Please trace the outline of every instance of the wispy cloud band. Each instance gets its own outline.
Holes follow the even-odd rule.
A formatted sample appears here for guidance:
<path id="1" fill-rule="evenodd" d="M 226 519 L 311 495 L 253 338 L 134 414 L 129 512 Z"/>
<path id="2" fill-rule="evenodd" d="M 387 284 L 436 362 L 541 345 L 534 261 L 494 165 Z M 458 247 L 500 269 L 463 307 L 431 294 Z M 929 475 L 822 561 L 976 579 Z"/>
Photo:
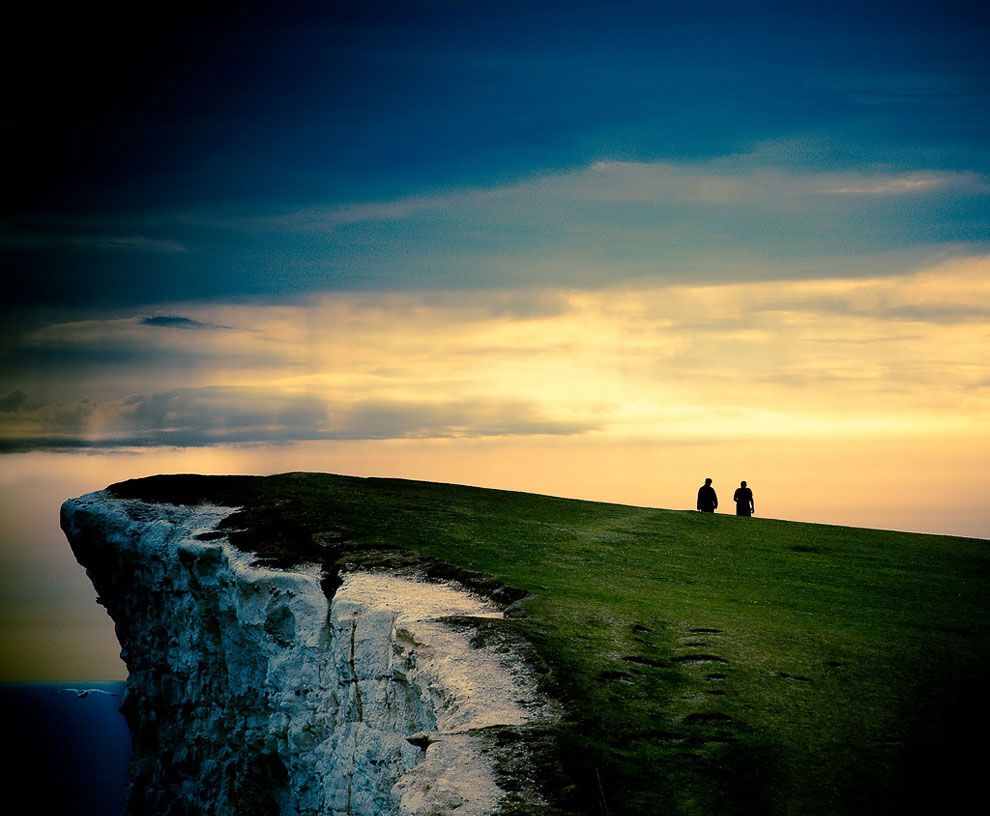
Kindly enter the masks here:
<path id="1" fill-rule="evenodd" d="M 902 433 L 985 423 L 990 415 L 990 375 L 984 354 L 990 316 L 990 257 L 950 258 L 916 271 L 868 279 L 828 278 L 707 285 L 631 283 L 593 289 L 328 295 L 300 305 L 201 305 L 145 317 L 55 324 L 36 329 L 3 351 L 10 363 L 32 350 L 20 371 L 9 365 L 0 419 L 0 436 L 9 450 L 52 445 L 136 446 L 274 442 L 325 439 L 461 438 L 588 435 L 605 439 L 670 439 L 762 434 Z M 38 372 L 38 359 L 73 361 L 51 369 L 61 398 Z M 160 391 L 162 381 L 178 386 Z"/>
<path id="2" fill-rule="evenodd" d="M 602 160 L 577 168 L 494 185 L 429 191 L 394 199 L 326 202 L 311 207 L 214 207 L 128 214 L 127 218 L 40 222 L 23 231 L 17 224 L 7 224 L 0 247 L 11 252 L 10 302 L 84 304 L 93 300 L 137 306 L 209 299 L 283 299 L 336 291 L 420 291 L 606 287 L 626 279 L 651 278 L 659 282 L 717 283 L 792 276 L 801 265 L 830 266 L 839 277 L 863 275 L 854 259 L 962 247 L 971 254 L 987 251 L 986 223 L 990 215 L 990 183 L 979 173 L 920 168 L 912 171 L 796 169 L 756 154 L 692 162 L 638 162 Z"/>
<path id="3" fill-rule="evenodd" d="M 744 162 L 741 167 L 722 159 L 702 164 L 600 160 L 587 167 L 501 186 L 418 195 L 391 200 L 299 209 L 272 215 L 220 218 L 211 223 L 248 231 L 291 232 L 307 233 L 331 231 L 339 227 L 369 222 L 398 222 L 438 213 L 481 211 L 488 217 L 502 210 L 504 217 L 521 206 L 527 209 L 578 203 L 603 205 L 706 205 L 744 209 L 764 207 L 769 202 L 811 201 L 828 196 L 898 196 L 932 194 L 990 195 L 990 182 L 973 172 L 922 171 L 891 173 L 876 172 L 868 173 L 796 171 L 772 166 L 752 166 Z"/>

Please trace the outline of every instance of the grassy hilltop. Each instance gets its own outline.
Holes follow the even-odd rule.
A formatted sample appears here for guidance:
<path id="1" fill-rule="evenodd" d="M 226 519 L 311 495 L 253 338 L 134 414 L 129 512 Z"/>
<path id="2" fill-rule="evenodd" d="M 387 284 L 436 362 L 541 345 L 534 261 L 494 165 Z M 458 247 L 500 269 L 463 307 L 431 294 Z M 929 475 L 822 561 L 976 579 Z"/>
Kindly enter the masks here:
<path id="1" fill-rule="evenodd" d="M 484 573 L 530 594 L 519 604 L 525 615 L 502 622 L 533 644 L 571 715 L 551 736 L 567 778 L 548 776 L 548 786 L 563 812 L 602 814 L 599 777 L 609 816 L 764 814 L 900 814 L 950 810 L 978 789 L 987 724 L 989 541 L 973 540 L 623 506 L 432 483 L 287 473 L 271 477 L 157 477 L 115 485 L 115 494 L 182 503 L 211 501 L 245 508 L 229 521 L 233 541 L 277 565 L 299 560 L 378 563 L 411 553 Z"/>

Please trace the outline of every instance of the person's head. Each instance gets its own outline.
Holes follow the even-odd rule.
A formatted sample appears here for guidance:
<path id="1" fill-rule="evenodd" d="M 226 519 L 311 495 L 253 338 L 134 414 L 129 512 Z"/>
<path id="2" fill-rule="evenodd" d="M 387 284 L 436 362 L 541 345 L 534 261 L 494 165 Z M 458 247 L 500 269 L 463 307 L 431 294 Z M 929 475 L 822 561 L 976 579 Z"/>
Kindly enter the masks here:
<path id="1" fill-rule="evenodd" d="M 744 480 L 740 482 L 742 488 L 747 486 L 747 482 Z"/>
<path id="2" fill-rule="evenodd" d="M 710 478 L 706 478 L 705 481 L 705 485 L 709 485 L 712 484 L 712 479 Z"/>

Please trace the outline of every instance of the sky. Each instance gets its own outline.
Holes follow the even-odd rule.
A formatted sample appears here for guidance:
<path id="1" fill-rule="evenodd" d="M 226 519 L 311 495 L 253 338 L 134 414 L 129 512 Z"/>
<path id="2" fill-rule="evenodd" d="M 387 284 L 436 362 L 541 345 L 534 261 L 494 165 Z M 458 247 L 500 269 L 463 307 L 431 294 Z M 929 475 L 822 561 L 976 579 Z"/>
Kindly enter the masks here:
<path id="1" fill-rule="evenodd" d="M 124 676 L 111 626 L 57 527 L 59 502 L 119 480 L 159 472 L 260 473 L 302 470 L 429 479 L 656 507 L 691 509 L 703 478 L 712 477 L 725 513 L 740 479 L 754 489 L 757 516 L 990 538 L 990 50 L 990 10 L 982 3 L 407 2 L 178 4 L 138 13 L 130 6 L 16 9 L 1 36 L 5 89 L 0 312 L 0 560 L 0 679 L 115 679 Z"/>

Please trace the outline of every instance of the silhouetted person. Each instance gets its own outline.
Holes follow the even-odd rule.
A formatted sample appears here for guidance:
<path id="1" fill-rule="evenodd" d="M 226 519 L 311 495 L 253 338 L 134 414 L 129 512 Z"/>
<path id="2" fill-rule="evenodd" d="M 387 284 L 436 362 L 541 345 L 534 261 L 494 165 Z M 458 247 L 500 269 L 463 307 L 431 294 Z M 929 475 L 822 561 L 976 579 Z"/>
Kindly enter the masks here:
<path id="1" fill-rule="evenodd" d="M 712 486 L 712 478 L 706 478 L 704 485 L 699 488 L 697 502 L 697 510 L 703 512 L 714 512 L 718 505 L 716 492 Z"/>
<path id="2" fill-rule="evenodd" d="M 752 516 L 755 510 L 752 490 L 747 487 L 746 481 L 742 481 L 739 488 L 734 491 L 733 499 L 736 504 L 736 516 Z"/>

